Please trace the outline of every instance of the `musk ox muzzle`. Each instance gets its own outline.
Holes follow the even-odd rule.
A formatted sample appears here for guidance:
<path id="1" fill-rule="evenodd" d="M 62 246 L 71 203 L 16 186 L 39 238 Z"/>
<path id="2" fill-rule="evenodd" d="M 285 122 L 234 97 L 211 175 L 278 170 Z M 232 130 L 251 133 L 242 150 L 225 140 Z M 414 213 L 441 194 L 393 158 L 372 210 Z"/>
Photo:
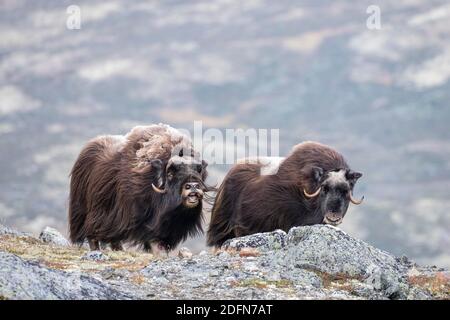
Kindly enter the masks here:
<path id="1" fill-rule="evenodd" d="M 183 205 L 188 208 L 192 208 L 198 206 L 198 205 L 203 198 L 203 196 L 204 192 L 200 183 L 196 182 L 188 182 L 183 185 L 182 192 Z"/>
<path id="2" fill-rule="evenodd" d="M 183 205 L 188 208 L 193 208 L 197 206 L 203 198 L 204 192 L 202 184 L 198 182 L 194 181 L 189 181 L 184 184 L 181 191 L 181 196 L 183 201 Z M 153 190 L 158 193 L 163 194 L 167 193 L 168 190 L 167 185 L 164 189 L 160 189 L 153 184 L 152 185 Z"/>

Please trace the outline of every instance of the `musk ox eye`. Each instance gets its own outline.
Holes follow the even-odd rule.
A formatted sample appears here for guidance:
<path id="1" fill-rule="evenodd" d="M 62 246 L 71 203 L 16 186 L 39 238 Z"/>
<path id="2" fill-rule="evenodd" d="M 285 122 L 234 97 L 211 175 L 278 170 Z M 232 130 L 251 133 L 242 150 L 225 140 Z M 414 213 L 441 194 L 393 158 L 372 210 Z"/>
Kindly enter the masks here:
<path id="1" fill-rule="evenodd" d="M 328 185 L 324 185 L 322 188 L 323 192 L 328 193 L 330 191 L 330 187 Z"/>

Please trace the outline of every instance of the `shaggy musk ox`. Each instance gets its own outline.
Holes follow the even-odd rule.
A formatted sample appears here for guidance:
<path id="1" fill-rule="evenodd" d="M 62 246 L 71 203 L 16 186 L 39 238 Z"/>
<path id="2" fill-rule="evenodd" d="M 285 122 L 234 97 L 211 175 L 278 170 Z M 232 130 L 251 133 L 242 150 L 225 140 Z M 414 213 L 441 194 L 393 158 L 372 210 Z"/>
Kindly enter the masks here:
<path id="1" fill-rule="evenodd" d="M 351 202 L 359 205 L 363 200 L 355 200 L 352 195 L 355 184 L 362 174 L 351 170 L 341 154 L 327 146 L 313 142 L 304 142 L 294 147 L 290 155 L 278 164 L 277 171 L 270 174 L 262 175 L 263 170 L 274 170 L 259 160 L 254 161 L 249 159 L 242 161 L 233 167 L 227 175 L 218 191 L 212 213 L 207 238 L 208 245 L 217 247 L 230 238 L 261 232 L 265 232 L 280 229 L 287 231 L 292 227 L 297 226 L 317 224 L 330 224 L 335 226 L 341 223 Z"/>
<path id="2" fill-rule="evenodd" d="M 114 250 L 122 250 L 122 242 L 131 242 L 136 245 L 141 245 L 149 252 L 154 244 L 168 251 L 187 238 L 202 232 L 202 201 L 204 194 L 208 189 L 204 182 L 207 175 L 206 162 L 197 160 L 199 155 L 193 150 L 191 141 L 183 134 L 167 125 L 160 124 L 133 128 L 126 136 L 101 136 L 92 140 L 84 147 L 75 163 L 71 173 L 69 215 L 70 240 L 74 243 L 81 244 L 87 239 L 92 250 L 99 250 L 99 242 L 109 243 Z"/>

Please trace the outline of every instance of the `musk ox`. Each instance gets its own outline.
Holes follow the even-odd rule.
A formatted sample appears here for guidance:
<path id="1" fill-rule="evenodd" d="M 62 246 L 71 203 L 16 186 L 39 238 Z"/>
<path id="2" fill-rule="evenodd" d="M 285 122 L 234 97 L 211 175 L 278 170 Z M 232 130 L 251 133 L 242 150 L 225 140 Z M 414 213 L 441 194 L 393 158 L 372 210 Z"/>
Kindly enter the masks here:
<path id="1" fill-rule="evenodd" d="M 126 136 L 100 136 L 88 142 L 81 152 L 71 172 L 69 210 L 69 220 L 70 238 L 73 243 L 81 244 L 87 239 L 92 250 L 99 250 L 99 242 L 110 244 L 113 250 L 121 250 L 123 241 L 142 246 L 147 252 L 156 245 L 168 251 L 187 238 L 202 232 L 202 200 L 208 188 L 204 182 L 207 176 L 206 161 L 198 161 L 198 154 L 193 149 L 190 139 L 177 130 L 165 124 L 134 127 Z"/>
<path id="2" fill-rule="evenodd" d="M 219 188 L 212 210 L 211 219 L 207 236 L 207 242 L 209 246 L 221 246 L 227 239 L 260 232 L 265 232 L 280 229 L 287 231 L 292 227 L 297 226 L 317 224 L 329 224 L 335 226 L 341 223 L 351 202 L 359 205 L 363 199 L 355 200 L 352 195 L 355 184 L 362 174 L 351 170 L 341 154 L 329 147 L 315 142 L 304 142 L 295 146 L 288 157 L 279 162 L 276 168 L 271 168 L 269 163 L 265 163 L 260 159 L 245 159 L 234 166 L 227 175 Z"/>

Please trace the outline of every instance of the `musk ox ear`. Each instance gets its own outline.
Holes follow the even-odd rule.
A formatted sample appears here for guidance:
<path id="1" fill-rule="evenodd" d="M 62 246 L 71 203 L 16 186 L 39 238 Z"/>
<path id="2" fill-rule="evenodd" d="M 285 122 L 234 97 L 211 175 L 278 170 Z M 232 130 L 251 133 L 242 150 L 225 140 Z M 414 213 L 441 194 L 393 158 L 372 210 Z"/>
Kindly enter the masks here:
<path id="1" fill-rule="evenodd" d="M 346 173 L 346 176 L 347 180 L 352 181 L 354 183 L 360 178 L 362 177 L 362 173 L 350 170 Z"/>
<path id="2" fill-rule="evenodd" d="M 321 179 L 323 175 L 323 169 L 321 167 L 313 166 L 311 169 L 311 175 L 312 179 L 316 182 L 320 182 Z"/>

